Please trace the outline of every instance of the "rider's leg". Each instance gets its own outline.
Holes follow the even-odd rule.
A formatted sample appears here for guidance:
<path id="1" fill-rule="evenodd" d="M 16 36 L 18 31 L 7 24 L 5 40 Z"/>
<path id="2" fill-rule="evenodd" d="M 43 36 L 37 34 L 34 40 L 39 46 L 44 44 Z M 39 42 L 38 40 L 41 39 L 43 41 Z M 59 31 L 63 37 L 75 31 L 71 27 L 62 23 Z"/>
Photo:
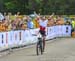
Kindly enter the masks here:
<path id="1" fill-rule="evenodd" d="M 43 52 L 45 48 L 45 31 L 39 30 L 41 31 L 39 31 L 43 38 Z"/>
<path id="2" fill-rule="evenodd" d="M 43 38 L 43 52 L 45 49 L 45 35 Z"/>

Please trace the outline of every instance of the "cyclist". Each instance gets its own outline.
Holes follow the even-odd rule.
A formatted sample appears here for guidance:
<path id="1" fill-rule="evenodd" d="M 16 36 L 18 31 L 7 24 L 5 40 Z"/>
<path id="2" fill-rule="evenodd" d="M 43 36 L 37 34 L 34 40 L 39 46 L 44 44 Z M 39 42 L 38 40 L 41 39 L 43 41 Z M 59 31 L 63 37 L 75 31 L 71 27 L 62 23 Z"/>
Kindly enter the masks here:
<path id="1" fill-rule="evenodd" d="M 38 23 L 39 21 L 40 29 L 39 31 L 43 38 L 43 52 L 45 48 L 45 39 L 46 33 L 45 35 L 46 31 L 45 31 L 47 26 L 48 20 L 44 17 L 40 18 L 39 17 Z"/>
<path id="2" fill-rule="evenodd" d="M 38 20 L 40 27 L 39 25 L 40 30 L 39 31 L 43 38 L 43 53 L 45 48 L 45 43 L 46 33 L 46 29 L 48 22 L 48 21 L 44 15 L 43 17 L 39 18 L 41 17 L 38 17 L 39 20 Z M 54 13 L 49 17 L 52 18 L 54 14 Z"/>

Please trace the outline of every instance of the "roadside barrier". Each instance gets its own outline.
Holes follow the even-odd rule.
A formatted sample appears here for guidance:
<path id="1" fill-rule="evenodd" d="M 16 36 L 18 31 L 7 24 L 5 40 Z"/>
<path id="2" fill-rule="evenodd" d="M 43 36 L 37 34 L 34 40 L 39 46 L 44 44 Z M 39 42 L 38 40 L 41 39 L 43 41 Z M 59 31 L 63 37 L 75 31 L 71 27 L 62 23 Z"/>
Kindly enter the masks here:
<path id="1" fill-rule="evenodd" d="M 37 36 L 33 36 L 32 34 L 38 34 L 36 33 L 40 30 L 38 29 L 30 29 L 26 30 L 20 30 L 12 31 L 14 30 L 6 32 L 1 32 L 0 35 L 0 51 L 6 49 L 18 46 L 28 45 L 29 44 L 36 43 L 37 41 Z M 69 25 L 56 25 L 58 26 L 54 26 L 48 27 L 46 29 L 46 40 L 51 39 L 58 37 L 70 37 L 71 35 L 71 26 Z"/>

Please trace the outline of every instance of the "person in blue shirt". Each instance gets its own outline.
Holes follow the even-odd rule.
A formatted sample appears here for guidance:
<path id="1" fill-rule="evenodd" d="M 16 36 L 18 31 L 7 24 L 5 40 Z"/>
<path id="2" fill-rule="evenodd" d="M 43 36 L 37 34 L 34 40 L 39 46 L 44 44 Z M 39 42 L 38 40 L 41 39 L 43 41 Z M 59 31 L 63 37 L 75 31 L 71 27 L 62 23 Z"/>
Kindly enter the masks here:
<path id="1" fill-rule="evenodd" d="M 34 23 L 33 23 L 31 18 L 30 17 L 27 21 L 27 26 L 29 29 L 33 29 L 34 27 Z"/>

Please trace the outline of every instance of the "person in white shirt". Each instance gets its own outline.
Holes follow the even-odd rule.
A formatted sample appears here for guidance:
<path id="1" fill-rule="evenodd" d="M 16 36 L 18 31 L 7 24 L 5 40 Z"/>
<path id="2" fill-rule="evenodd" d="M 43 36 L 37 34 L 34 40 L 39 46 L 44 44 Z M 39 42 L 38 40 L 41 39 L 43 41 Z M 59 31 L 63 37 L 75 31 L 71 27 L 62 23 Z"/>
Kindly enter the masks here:
<path id="1" fill-rule="evenodd" d="M 45 16 L 41 18 L 39 16 L 39 20 L 38 20 L 40 27 L 39 26 L 40 30 L 39 31 L 43 38 L 43 52 L 45 48 L 45 41 L 46 33 L 46 29 L 48 22 L 48 21 Z M 54 12 L 51 16 L 52 18 L 54 16 Z"/>
<path id="2" fill-rule="evenodd" d="M 47 25 L 48 21 L 45 17 L 45 16 L 41 18 L 38 20 L 40 26 L 40 30 L 39 31 L 43 38 L 43 52 L 45 48 L 45 39 L 46 33 L 45 35 L 46 31 L 45 32 Z"/>

